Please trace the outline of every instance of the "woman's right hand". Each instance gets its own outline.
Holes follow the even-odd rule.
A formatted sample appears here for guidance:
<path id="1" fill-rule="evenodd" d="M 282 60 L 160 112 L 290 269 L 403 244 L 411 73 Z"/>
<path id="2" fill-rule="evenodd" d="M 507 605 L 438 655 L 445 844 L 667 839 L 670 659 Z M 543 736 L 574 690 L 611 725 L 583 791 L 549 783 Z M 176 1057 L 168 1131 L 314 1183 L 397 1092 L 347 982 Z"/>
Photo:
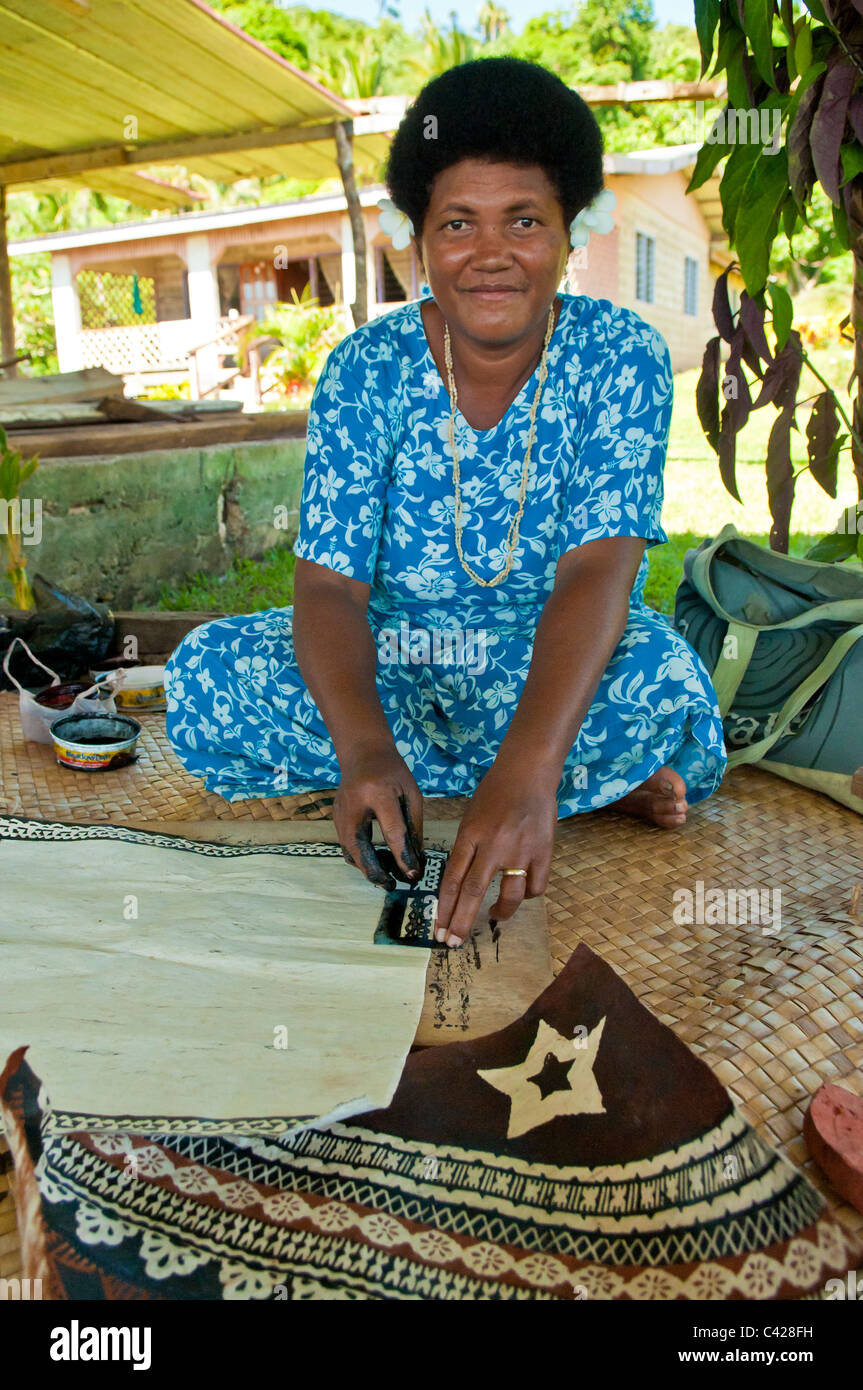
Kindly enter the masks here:
<path id="1" fill-rule="evenodd" d="M 394 746 L 358 748 L 341 768 L 341 779 L 334 799 L 333 818 L 344 858 L 359 869 L 369 881 L 390 891 L 396 887 L 396 880 L 380 861 L 373 845 L 371 829 L 373 820 L 377 820 L 384 838 L 395 860 L 401 877 L 410 882 L 418 882 L 426 868 L 423 847 L 423 803 L 422 794 L 406 764 Z"/>

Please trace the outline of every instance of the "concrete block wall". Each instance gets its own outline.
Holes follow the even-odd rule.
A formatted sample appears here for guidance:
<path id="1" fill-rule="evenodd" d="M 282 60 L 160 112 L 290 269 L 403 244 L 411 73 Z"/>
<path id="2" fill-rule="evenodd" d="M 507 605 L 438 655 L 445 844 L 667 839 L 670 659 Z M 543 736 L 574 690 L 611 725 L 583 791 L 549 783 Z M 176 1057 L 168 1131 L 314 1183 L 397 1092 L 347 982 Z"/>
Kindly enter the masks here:
<path id="1" fill-rule="evenodd" d="M 267 547 L 296 538 L 305 446 L 304 439 L 284 439 L 110 456 L 54 459 L 45 456 L 21 493 L 42 503 L 42 543 L 25 547 L 30 575 L 38 572 L 71 591 L 118 608 L 151 607 L 157 603 L 164 584 L 175 585 L 196 570 L 221 574 L 237 555 L 257 558 Z"/>

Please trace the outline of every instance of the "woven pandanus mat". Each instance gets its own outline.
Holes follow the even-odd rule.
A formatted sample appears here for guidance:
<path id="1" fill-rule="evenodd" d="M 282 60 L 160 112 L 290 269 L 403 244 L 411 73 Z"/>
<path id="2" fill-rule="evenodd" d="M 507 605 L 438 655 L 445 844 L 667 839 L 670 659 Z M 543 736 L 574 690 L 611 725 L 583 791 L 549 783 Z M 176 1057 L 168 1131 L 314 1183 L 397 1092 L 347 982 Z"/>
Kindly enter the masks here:
<path id="1" fill-rule="evenodd" d="M 20 730 L 17 693 L 0 693 L 0 813 L 48 818 L 105 822 L 230 819 L 259 820 L 313 819 L 330 816 L 334 789 L 285 797 L 263 798 L 231 803 L 203 788 L 202 782 L 184 769 L 167 739 L 164 714 L 144 713 L 138 717 L 142 727 L 138 760 L 129 766 L 100 773 L 87 773 L 58 765 L 52 747 L 25 740 Z M 443 819 L 460 815 L 465 800 L 436 798 L 428 800 L 429 814 Z"/>
<path id="2" fill-rule="evenodd" d="M 546 902 L 555 964 L 560 969 L 581 940 L 605 958 L 649 1008 L 711 1065 L 761 1131 L 822 1189 L 852 1229 L 863 1230 L 863 1215 L 842 1203 L 809 1159 L 801 1134 L 805 1107 L 822 1081 L 831 1080 L 863 1095 L 863 820 L 824 797 L 754 769 L 739 769 L 710 800 L 694 808 L 684 831 L 664 832 L 608 810 L 561 821 Z M 107 774 L 87 774 L 58 767 L 50 748 L 24 742 L 18 726 L 17 696 L 0 694 L 0 813 L 91 821 L 274 820 L 328 818 L 334 791 L 230 804 L 208 792 L 181 767 L 165 736 L 163 715 L 145 715 L 138 763 Z M 741 896 L 748 890 L 766 893 L 769 921 L 740 921 Z M 426 817 L 458 817 L 468 803 L 464 798 L 426 800 Z M 720 914 L 710 890 L 720 890 L 726 921 L 710 920 Z M 773 891 L 778 889 L 781 923 L 774 933 Z M 692 921 L 685 921 L 686 893 L 692 894 Z M 0 1276 L 6 1236 L 0 1225 Z M 731 892 L 738 894 L 731 921 Z"/>
<path id="3" fill-rule="evenodd" d="M 735 1095 L 750 1121 L 827 1195 L 851 1229 L 863 1230 L 863 1215 L 840 1200 L 808 1156 L 801 1129 L 808 1102 L 821 1083 L 829 1080 L 863 1095 L 863 821 L 854 812 L 757 769 L 739 769 L 712 798 L 693 809 L 683 831 L 665 832 L 608 810 L 562 821 L 547 896 L 553 955 L 558 971 L 582 940 L 615 968 L 646 1006 L 701 1056 Z M 752 896 L 743 904 L 742 893 L 758 889 L 760 921 L 751 921 Z"/>

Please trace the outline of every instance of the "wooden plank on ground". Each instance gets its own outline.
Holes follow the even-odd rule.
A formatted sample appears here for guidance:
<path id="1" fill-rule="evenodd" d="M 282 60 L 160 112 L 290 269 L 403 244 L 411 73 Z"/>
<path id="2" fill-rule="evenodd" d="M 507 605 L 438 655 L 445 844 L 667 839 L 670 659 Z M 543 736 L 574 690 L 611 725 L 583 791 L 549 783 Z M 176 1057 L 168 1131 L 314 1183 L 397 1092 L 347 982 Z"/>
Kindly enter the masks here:
<path id="1" fill-rule="evenodd" d="M 177 612 L 154 610 L 114 612 L 114 635 L 109 655 L 121 656 L 127 649 L 127 639 L 133 636 L 137 645 L 137 656 L 142 660 L 150 654 L 172 652 L 189 631 L 205 622 L 227 615 L 221 612 L 184 610 Z"/>
<path id="2" fill-rule="evenodd" d="M 166 421 L 173 423 L 238 413 L 243 408 L 240 400 L 212 401 L 163 400 L 150 401 L 110 394 L 98 402 L 81 402 L 53 404 L 0 405 L 0 425 L 9 432 L 55 429 L 69 426 L 100 425 L 107 422 Z"/>
<path id="3" fill-rule="evenodd" d="M 0 380 L 0 408 L 16 405 L 55 404 L 99 400 L 108 395 L 122 395 L 124 390 L 123 378 L 108 371 L 102 367 L 94 367 L 77 371 L 30 378 L 19 377 L 8 380 Z"/>
<path id="4" fill-rule="evenodd" d="M 112 456 L 158 449 L 198 448 L 208 445 L 286 438 L 304 438 L 308 419 L 307 409 L 253 413 L 242 412 L 194 421 L 160 421 L 156 423 L 106 423 L 90 426 L 71 426 L 67 428 L 18 431 L 15 436 L 15 447 L 26 457 L 36 453 L 43 459 L 90 456 Z"/>
<path id="5" fill-rule="evenodd" d="M 0 425 L 10 433 L 26 430 L 49 429 L 83 425 L 95 425 L 106 419 L 94 402 L 73 402 L 72 403 L 8 404 L 0 405 Z"/>

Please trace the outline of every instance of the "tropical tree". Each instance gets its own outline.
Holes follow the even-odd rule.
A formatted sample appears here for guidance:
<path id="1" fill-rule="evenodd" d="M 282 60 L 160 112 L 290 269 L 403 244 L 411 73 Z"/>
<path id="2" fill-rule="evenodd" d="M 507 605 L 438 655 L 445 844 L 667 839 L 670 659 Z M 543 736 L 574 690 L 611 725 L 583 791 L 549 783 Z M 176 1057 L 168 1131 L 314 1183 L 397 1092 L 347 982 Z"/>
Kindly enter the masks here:
<path id="1" fill-rule="evenodd" d="M 787 550 L 796 477 L 791 459 L 791 430 L 798 429 L 797 410 L 812 401 L 806 426 L 807 468 L 829 497 L 837 497 L 838 463 L 842 450 L 849 446 L 859 497 L 863 498 L 863 37 L 863 17 L 851 0 L 809 0 L 796 12 L 791 0 L 749 0 L 745 8 L 735 0 L 694 0 L 703 72 L 726 75 L 728 99 L 699 153 L 689 190 L 699 188 L 725 160 L 720 186 L 724 228 L 738 260 L 745 286 L 737 312 L 730 309 L 726 271 L 717 281 L 713 312 L 718 334 L 708 342 L 697 392 L 699 416 L 708 440 L 717 453 L 722 480 L 730 494 L 740 501 L 735 476 L 736 439 L 752 411 L 772 404 L 777 412 L 767 446 L 766 469 L 773 549 Z M 800 231 L 818 226 L 819 188 L 829 201 L 833 236 L 855 263 L 851 314 L 855 361 L 846 393 L 835 392 L 809 357 L 793 324 L 794 306 L 788 291 L 775 276 L 781 232 L 793 248 Z M 819 559 L 841 558 L 863 550 L 863 508 L 857 504 L 840 521 L 840 530 L 810 552 Z M 804 366 L 820 388 L 801 402 L 799 392 Z M 721 375 L 722 344 L 727 344 L 728 357 Z"/>
<path id="2" fill-rule="evenodd" d="M 103 225 L 132 216 L 132 205 L 125 200 L 87 188 L 71 188 L 48 192 L 23 192 L 10 198 L 9 223 L 9 239 L 23 238 L 56 231 L 82 230 L 92 226 Z"/>
<path id="3" fill-rule="evenodd" d="M 51 291 L 50 253 L 44 252 L 39 254 L 13 258 L 11 264 L 12 291 L 15 314 L 15 330 L 16 350 L 26 356 L 26 364 L 18 370 L 29 375 L 48 375 L 59 371 Z"/>
<path id="4" fill-rule="evenodd" d="M 366 34 L 360 44 L 345 51 L 328 52 L 324 61 L 313 65 L 312 72 L 322 83 L 342 97 L 354 99 L 368 98 L 381 94 L 385 72 L 383 55 L 374 31 Z"/>
<path id="5" fill-rule="evenodd" d="M 495 0 L 483 0 L 478 12 L 478 26 L 484 44 L 496 43 L 503 35 L 509 27 L 509 16 L 503 7 L 495 3 Z"/>
<path id="6" fill-rule="evenodd" d="M 697 80 L 700 69 L 700 50 L 694 30 L 682 25 L 668 25 L 658 30 L 650 4 L 626 0 L 585 0 L 574 9 L 558 9 L 530 18 L 517 38 L 506 36 L 502 46 L 506 52 L 542 64 L 558 74 L 567 84 L 576 87 L 655 79 Z M 692 138 L 692 102 L 664 102 L 596 107 L 595 112 L 607 150 L 626 152 L 655 145 L 685 143 Z"/>
<path id="7" fill-rule="evenodd" d="M 280 56 L 304 69 L 308 69 L 310 61 L 309 49 L 304 37 L 293 22 L 290 12 L 266 0 L 211 0 L 212 7 L 220 12 L 229 21 L 259 40 Z"/>
<path id="8" fill-rule="evenodd" d="M 605 72 L 613 62 L 624 65 L 630 80 L 645 80 L 650 74 L 652 39 L 655 23 L 652 0 L 616 0 L 611 5 L 602 0 L 584 0 L 578 9 L 576 17 L 578 27 L 585 32 L 589 51 L 597 67 Z"/>
<path id="9" fill-rule="evenodd" d="M 476 45 L 473 38 L 459 28 L 457 11 L 450 11 L 450 29 L 439 28 L 426 7 L 422 22 L 424 44 L 421 56 L 409 61 L 409 65 L 415 74 L 423 83 L 476 56 Z"/>

